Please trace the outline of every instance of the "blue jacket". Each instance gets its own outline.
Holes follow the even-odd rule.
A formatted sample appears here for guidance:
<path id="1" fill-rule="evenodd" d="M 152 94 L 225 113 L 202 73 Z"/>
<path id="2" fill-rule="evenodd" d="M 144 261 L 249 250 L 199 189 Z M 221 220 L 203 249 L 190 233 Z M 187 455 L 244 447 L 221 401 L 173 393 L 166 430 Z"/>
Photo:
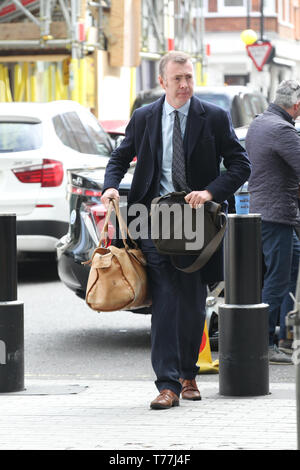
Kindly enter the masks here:
<path id="1" fill-rule="evenodd" d="M 201 100 L 194 96 L 191 100 L 184 138 L 188 186 L 193 190 L 202 190 L 206 189 L 212 193 L 214 201 L 221 203 L 234 193 L 247 179 L 250 173 L 250 164 L 246 152 L 239 142 L 235 134 L 229 114 L 219 107 Z M 159 188 L 162 160 L 162 133 L 161 129 L 162 107 L 165 98 L 164 94 L 160 99 L 149 105 L 136 109 L 126 129 L 125 138 L 117 149 L 113 151 L 106 169 L 103 191 L 110 187 L 118 189 L 119 183 L 126 172 L 133 157 L 137 155 L 137 162 L 128 200 L 128 204 L 143 203 L 149 206 L 153 198 L 159 195 Z M 222 158 L 227 171 L 220 175 L 220 163 Z M 210 270 L 208 265 L 215 264 L 215 254 L 203 270 Z M 219 258 L 217 263 L 219 267 L 216 271 L 220 272 L 221 263 Z M 217 251 L 217 257 L 221 258 L 221 250 Z"/>

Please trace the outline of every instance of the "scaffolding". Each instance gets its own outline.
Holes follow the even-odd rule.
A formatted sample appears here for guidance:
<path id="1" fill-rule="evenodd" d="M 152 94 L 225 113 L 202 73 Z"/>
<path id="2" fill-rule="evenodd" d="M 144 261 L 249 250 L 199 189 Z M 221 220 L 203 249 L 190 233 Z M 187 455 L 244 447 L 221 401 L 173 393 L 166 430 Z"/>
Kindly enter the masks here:
<path id="1" fill-rule="evenodd" d="M 0 8 L 0 101 L 48 101 L 58 99 L 73 99 L 88 107 L 93 108 L 95 104 L 94 93 L 95 85 L 93 51 L 105 48 L 104 23 L 104 16 L 110 5 L 109 1 L 89 2 L 85 0 L 1 0 Z"/>
<path id="2" fill-rule="evenodd" d="M 96 2 L 84 0 L 1 0 L 0 5 L 0 18 L 1 28 L 3 32 L 3 22 L 6 27 L 5 40 L 0 34 L 0 50 L 21 51 L 29 50 L 43 52 L 51 50 L 60 51 L 71 51 L 72 58 L 82 58 L 85 53 L 97 48 L 105 48 L 104 23 L 104 14 L 110 7 L 110 0 L 100 0 Z M 23 33 L 26 37 L 18 38 Z"/>
<path id="3" fill-rule="evenodd" d="M 123 65 L 136 68 L 138 61 L 131 60 L 134 55 L 128 46 L 137 48 L 139 57 L 145 62 L 157 61 L 167 50 L 174 49 L 183 50 L 191 54 L 195 61 L 197 85 L 205 83 L 205 70 L 203 0 L 98 0 L 94 1 L 82 0 L 0 0 L 0 101 L 46 101 L 54 99 L 73 99 L 90 108 L 94 108 L 97 83 L 95 60 L 97 51 L 108 51 L 112 66 Z M 125 55 L 117 54 L 117 63 L 112 61 L 114 47 L 117 53 L 122 41 L 130 61 L 124 59 Z M 121 23 L 126 21 L 131 14 L 131 20 L 122 28 Z M 137 33 L 137 21 L 142 29 Z M 133 17 L 138 13 L 140 20 Z M 134 93 L 130 90 L 131 101 Z M 114 16 L 114 24 L 109 16 Z M 120 35 L 124 35 L 121 42 Z M 132 77 L 136 76 L 132 70 Z"/>
<path id="4" fill-rule="evenodd" d="M 206 59 L 204 39 L 205 31 L 203 0 L 143 0 L 142 5 L 142 24 L 141 55 L 146 58 L 155 60 L 167 51 L 172 49 L 184 51 L 191 55 L 196 63 L 196 77 L 198 85 L 204 85 L 206 80 L 205 75 Z"/>

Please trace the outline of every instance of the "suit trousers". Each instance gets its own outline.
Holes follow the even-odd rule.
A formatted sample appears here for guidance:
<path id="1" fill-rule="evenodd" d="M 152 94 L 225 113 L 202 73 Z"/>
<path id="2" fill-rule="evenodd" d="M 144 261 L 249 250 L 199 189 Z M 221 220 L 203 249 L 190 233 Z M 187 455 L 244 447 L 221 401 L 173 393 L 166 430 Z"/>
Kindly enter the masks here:
<path id="1" fill-rule="evenodd" d="M 206 313 L 205 308 L 207 292 L 207 285 L 202 283 L 200 271 L 189 274 L 182 272 L 174 267 L 169 256 L 158 254 L 152 240 L 141 240 L 141 248 L 146 257 L 149 282 L 152 298 L 151 341 L 151 359 L 156 378 L 155 384 L 159 391 L 168 388 L 178 395 L 181 391 L 181 385 L 178 378 L 189 379 L 194 379 L 199 369 L 196 365 L 198 358 L 204 326 Z M 180 258 L 191 259 L 188 255 Z"/>

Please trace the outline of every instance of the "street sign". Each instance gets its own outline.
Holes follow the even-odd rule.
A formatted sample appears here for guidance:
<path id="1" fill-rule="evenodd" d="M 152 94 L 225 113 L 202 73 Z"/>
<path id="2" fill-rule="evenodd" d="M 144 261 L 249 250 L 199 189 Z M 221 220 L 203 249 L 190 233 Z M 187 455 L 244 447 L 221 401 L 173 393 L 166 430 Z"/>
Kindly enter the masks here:
<path id="1" fill-rule="evenodd" d="M 271 53 L 273 48 L 270 42 L 261 42 L 259 43 L 255 43 L 251 45 L 246 45 L 247 52 L 249 56 L 253 61 L 258 71 L 262 71 L 264 65 L 267 61 L 270 56 Z"/>

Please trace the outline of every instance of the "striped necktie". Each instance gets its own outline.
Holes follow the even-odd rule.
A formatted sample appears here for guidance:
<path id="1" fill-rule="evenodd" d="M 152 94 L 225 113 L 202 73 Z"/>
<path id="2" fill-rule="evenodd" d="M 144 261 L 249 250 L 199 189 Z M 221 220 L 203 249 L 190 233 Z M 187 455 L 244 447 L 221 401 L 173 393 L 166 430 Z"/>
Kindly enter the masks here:
<path id="1" fill-rule="evenodd" d="M 172 180 L 175 191 L 183 191 L 190 192 L 190 191 L 187 185 L 186 176 L 186 171 L 185 158 L 181 131 L 180 124 L 179 115 L 177 109 L 173 112 L 175 113 L 173 131 L 173 140 L 172 138 L 173 146 L 172 173 Z"/>

